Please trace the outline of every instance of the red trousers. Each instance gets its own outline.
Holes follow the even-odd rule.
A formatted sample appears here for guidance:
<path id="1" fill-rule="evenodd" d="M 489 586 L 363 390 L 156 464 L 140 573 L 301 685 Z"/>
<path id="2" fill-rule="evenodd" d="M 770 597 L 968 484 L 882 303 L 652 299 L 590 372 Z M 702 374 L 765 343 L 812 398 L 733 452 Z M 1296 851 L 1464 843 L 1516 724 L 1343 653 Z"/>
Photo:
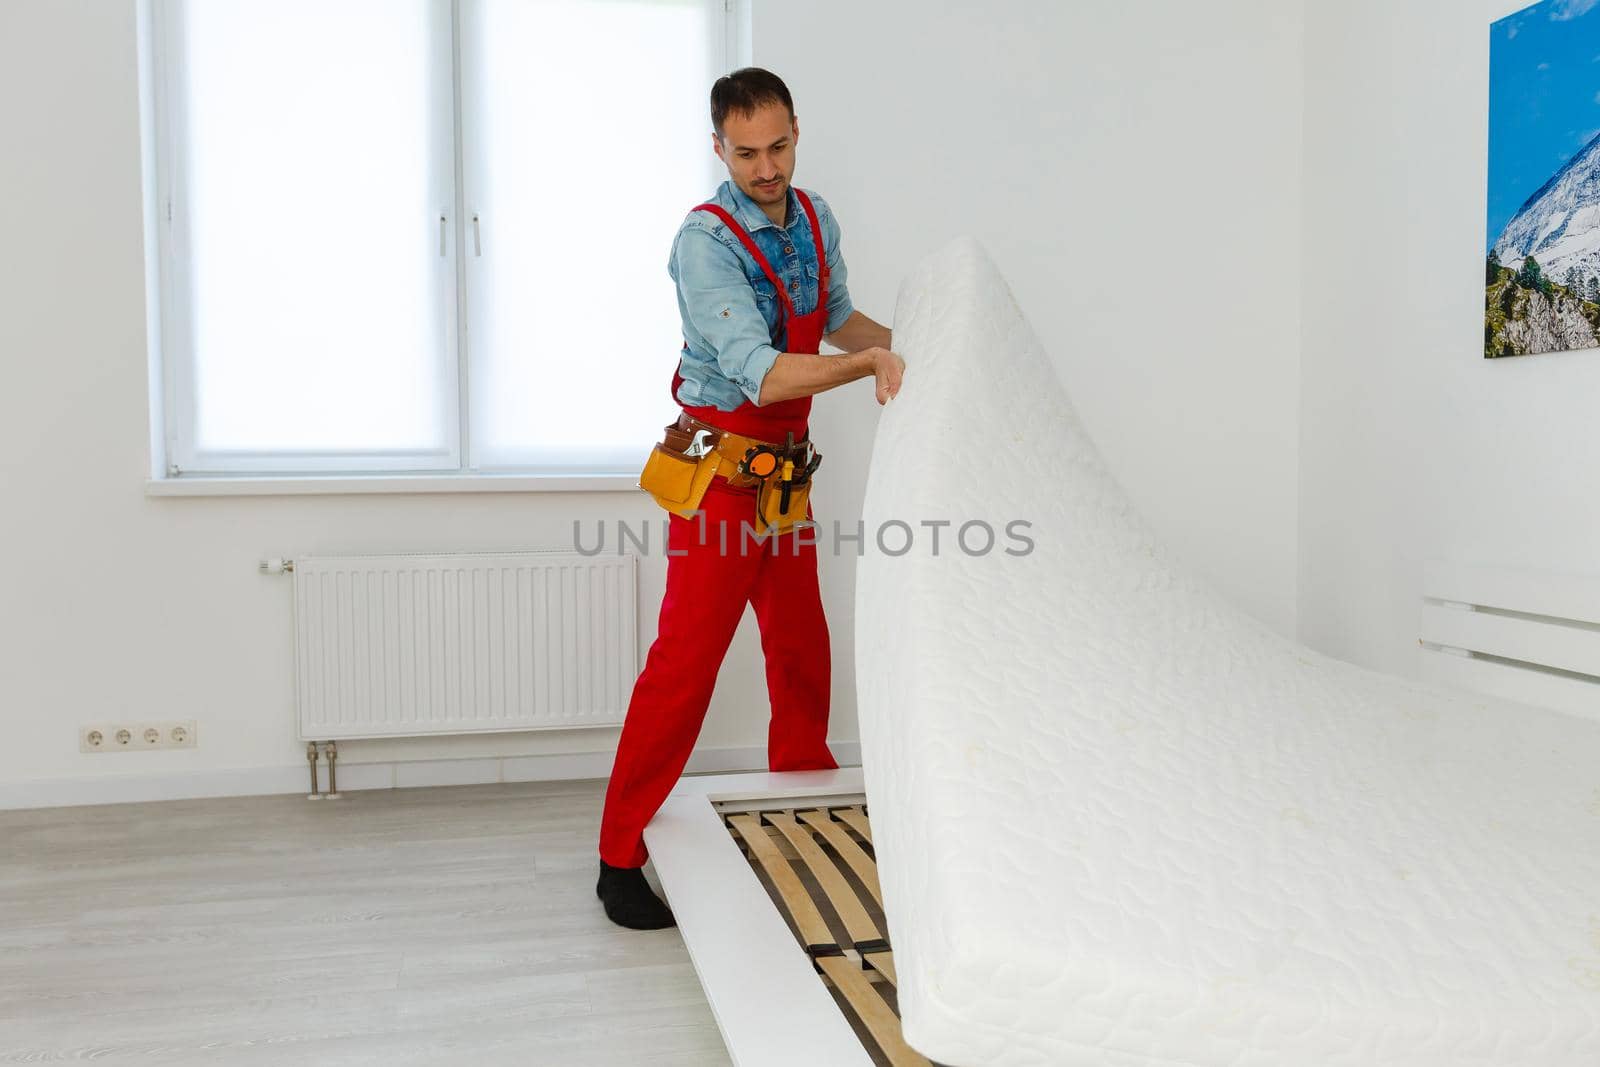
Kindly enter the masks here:
<path id="1" fill-rule="evenodd" d="M 754 492 L 729 489 L 721 476 L 710 484 L 700 506 L 705 515 L 693 520 L 669 513 L 667 581 L 655 639 L 633 690 L 606 794 L 599 844 L 600 858 L 616 867 L 639 867 L 649 858 L 641 834 L 682 774 L 700 732 L 719 669 L 747 603 L 753 607 L 760 631 L 771 710 L 768 735 L 768 770 L 834 769 L 838 766 L 826 744 L 831 672 L 829 637 L 818 585 L 816 545 L 808 543 L 815 530 L 741 539 L 742 524 L 755 525 Z"/>

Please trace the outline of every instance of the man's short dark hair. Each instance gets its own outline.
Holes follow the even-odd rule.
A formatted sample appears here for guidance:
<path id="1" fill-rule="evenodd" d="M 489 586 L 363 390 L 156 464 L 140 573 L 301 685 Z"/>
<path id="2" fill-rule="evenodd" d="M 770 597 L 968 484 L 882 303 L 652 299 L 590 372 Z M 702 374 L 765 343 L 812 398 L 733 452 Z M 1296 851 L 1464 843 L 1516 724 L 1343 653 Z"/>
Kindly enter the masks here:
<path id="1" fill-rule="evenodd" d="M 719 78 L 712 87 L 710 95 L 710 109 L 714 129 L 719 139 L 724 139 L 724 120 L 731 110 L 744 115 L 751 115 L 761 107 L 770 104 L 780 104 L 786 108 L 792 122 L 794 115 L 792 97 L 785 83 L 774 73 L 760 67 L 745 67 Z"/>

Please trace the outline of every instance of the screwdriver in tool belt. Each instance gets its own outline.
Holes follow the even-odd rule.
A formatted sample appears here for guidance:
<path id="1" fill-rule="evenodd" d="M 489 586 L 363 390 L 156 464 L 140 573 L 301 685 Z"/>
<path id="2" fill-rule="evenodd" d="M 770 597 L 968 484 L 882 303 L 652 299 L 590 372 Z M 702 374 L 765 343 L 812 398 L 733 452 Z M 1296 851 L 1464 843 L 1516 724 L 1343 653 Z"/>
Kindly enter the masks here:
<path id="1" fill-rule="evenodd" d="M 791 457 L 794 449 L 793 431 L 789 431 L 786 437 L 785 448 L 785 458 L 781 475 L 780 514 L 787 514 L 790 505 L 793 471 L 795 465 Z"/>
<path id="2" fill-rule="evenodd" d="M 793 461 L 786 459 L 783 466 L 780 499 L 780 513 L 786 514 L 789 508 L 791 495 L 793 470 L 795 465 Z"/>

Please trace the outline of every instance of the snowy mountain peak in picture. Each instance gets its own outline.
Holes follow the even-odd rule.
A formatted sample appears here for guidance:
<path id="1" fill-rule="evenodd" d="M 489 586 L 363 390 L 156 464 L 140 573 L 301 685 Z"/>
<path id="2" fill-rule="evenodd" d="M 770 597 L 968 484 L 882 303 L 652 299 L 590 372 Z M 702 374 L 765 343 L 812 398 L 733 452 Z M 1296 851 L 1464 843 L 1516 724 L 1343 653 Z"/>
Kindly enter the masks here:
<path id="1" fill-rule="evenodd" d="M 1589 284 L 1600 277 L 1600 136 L 1596 137 L 1545 183 L 1511 220 L 1493 247 L 1502 265 L 1519 270 L 1527 256 L 1533 255 L 1547 277 L 1558 283 L 1577 288 L 1586 297 Z"/>

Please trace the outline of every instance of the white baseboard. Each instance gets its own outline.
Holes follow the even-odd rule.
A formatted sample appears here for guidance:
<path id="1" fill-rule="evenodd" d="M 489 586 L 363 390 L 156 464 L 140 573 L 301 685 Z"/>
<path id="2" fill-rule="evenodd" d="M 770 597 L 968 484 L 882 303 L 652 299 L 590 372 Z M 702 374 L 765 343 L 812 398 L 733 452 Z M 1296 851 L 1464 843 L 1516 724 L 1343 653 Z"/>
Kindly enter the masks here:
<path id="1" fill-rule="evenodd" d="M 27 780 L 0 784 L 0 810 L 129 803 L 199 798 L 310 793 L 309 765 L 303 761 L 293 766 L 228 769 L 156 775 L 119 775 Z M 608 778 L 614 759 L 614 748 L 599 751 L 533 755 L 403 760 L 367 763 L 336 762 L 339 791 L 513 782 Z M 764 746 L 696 749 L 686 768 L 685 774 L 719 773 L 764 770 L 767 761 Z M 858 741 L 829 741 L 829 747 L 842 767 L 860 765 L 860 746 Z M 319 763 L 320 789 L 327 790 L 326 762 Z"/>

